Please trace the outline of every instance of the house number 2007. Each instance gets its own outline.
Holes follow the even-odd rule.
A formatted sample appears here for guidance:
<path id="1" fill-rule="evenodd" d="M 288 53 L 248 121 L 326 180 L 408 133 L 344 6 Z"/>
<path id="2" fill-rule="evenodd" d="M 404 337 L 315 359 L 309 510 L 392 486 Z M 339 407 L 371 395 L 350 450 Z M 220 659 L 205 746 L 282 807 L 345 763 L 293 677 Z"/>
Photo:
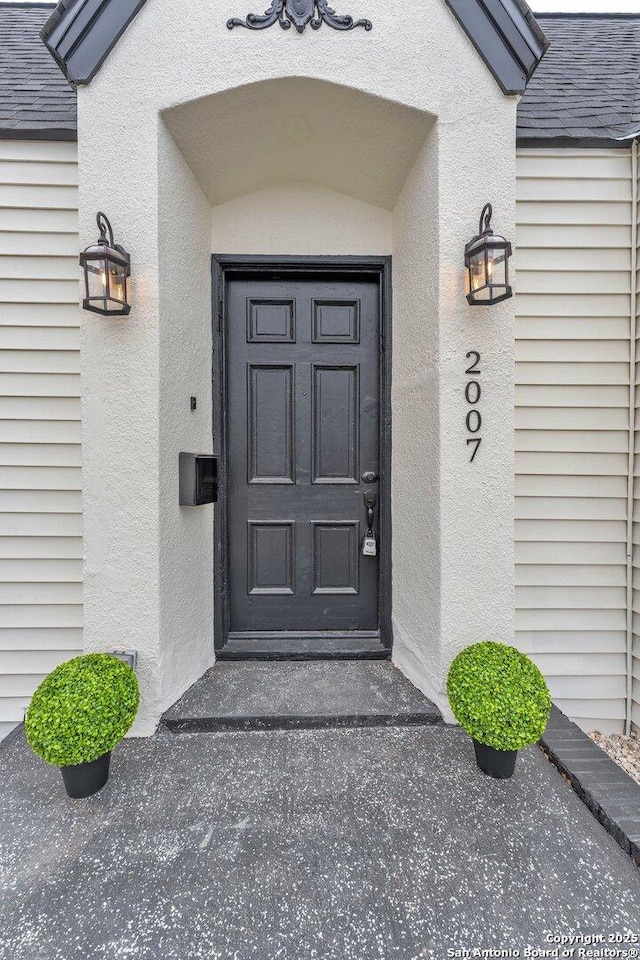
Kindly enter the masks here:
<path id="1" fill-rule="evenodd" d="M 478 406 L 482 393 L 480 382 L 477 378 L 481 373 L 480 365 L 481 357 L 477 351 L 473 350 L 466 354 L 466 359 L 471 361 L 465 372 L 469 378 L 465 387 L 465 398 L 469 407 L 466 417 L 466 426 L 468 433 L 472 435 L 467 438 L 466 443 L 470 450 L 470 462 L 474 461 L 482 442 L 479 432 L 482 426 L 482 417 Z"/>

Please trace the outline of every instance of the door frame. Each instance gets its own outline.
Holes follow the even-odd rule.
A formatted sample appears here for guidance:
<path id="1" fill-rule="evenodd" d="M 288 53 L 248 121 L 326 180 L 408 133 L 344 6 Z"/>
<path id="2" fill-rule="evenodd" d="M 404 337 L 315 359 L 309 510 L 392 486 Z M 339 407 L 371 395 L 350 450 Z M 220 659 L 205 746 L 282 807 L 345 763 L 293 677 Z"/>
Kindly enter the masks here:
<path id="1" fill-rule="evenodd" d="M 380 653 L 360 652 L 328 652 L 322 656 L 346 659 L 389 656 L 392 648 L 392 567 L 391 469 L 392 439 L 391 392 L 392 358 L 391 322 L 392 308 L 392 256 L 318 256 L 314 257 L 212 254 L 212 330 L 213 454 L 219 458 L 219 485 L 214 524 L 214 645 L 217 658 L 241 658 L 242 654 L 225 652 L 229 631 L 228 525 L 227 508 L 227 362 L 226 357 L 227 281 L 245 276 L 275 279 L 324 275 L 337 279 L 375 279 L 380 289 L 380 340 L 379 344 L 380 392 L 380 445 L 379 518 L 380 542 L 378 579 L 379 603 Z M 289 653 L 276 656 L 281 659 L 316 658 L 317 655 Z"/>

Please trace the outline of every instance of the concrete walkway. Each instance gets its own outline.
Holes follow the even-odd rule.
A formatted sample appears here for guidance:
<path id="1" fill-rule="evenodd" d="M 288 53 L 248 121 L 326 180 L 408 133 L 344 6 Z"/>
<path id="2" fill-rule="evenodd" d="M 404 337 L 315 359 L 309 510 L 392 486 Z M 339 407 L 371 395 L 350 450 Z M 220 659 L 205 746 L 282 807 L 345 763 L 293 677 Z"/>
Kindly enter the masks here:
<path id="1" fill-rule="evenodd" d="M 0 956 L 4 960 L 416 960 L 448 957 L 447 949 L 553 947 L 549 935 L 640 933 L 640 873 L 536 748 L 523 752 L 513 781 L 495 782 L 477 771 L 470 742 L 460 730 L 438 725 L 252 732 L 160 734 L 149 740 L 128 740 L 115 750 L 108 787 L 88 801 L 70 801 L 64 794 L 59 772 L 31 756 L 20 732 L 0 747 Z"/>

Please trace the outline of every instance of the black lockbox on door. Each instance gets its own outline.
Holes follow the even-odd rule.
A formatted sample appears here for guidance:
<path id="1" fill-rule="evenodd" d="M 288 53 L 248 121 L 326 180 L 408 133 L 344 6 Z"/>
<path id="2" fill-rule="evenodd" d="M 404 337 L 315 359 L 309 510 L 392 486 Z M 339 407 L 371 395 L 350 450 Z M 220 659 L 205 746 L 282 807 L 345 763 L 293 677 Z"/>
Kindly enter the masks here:
<path id="1" fill-rule="evenodd" d="M 218 460 L 215 456 L 180 452 L 179 457 L 179 506 L 194 506 L 217 502 L 218 496 Z"/>

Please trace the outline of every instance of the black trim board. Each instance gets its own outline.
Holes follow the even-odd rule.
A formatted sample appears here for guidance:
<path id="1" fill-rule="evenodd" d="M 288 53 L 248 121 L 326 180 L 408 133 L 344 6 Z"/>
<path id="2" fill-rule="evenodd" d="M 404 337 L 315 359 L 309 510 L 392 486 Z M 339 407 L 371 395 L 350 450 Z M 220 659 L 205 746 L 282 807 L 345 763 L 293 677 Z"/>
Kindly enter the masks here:
<path id="1" fill-rule="evenodd" d="M 539 26 L 525 0 L 444 0 L 447 5 L 506 95 L 522 94 L 549 46 L 549 42 Z"/>
<path id="2" fill-rule="evenodd" d="M 578 795 L 597 819 L 623 849 L 640 866 L 640 785 L 629 776 L 593 741 L 554 705 L 545 733 L 540 741 L 540 746 L 560 772 L 567 778 Z"/>
<path id="3" fill-rule="evenodd" d="M 40 33 L 41 38 L 67 79 L 74 84 L 89 84 L 129 25 L 145 4 L 147 0 L 60 0 Z"/>
<path id="4" fill-rule="evenodd" d="M 332 256 L 310 257 L 246 255 L 242 256 L 213 254 L 212 259 L 212 326 L 213 452 L 219 459 L 219 498 L 216 507 L 214 527 L 214 646 L 218 657 L 224 659 L 229 636 L 227 549 L 226 539 L 228 531 L 226 503 L 226 441 L 227 429 L 225 397 L 227 389 L 225 355 L 226 280 L 228 276 L 283 276 L 326 275 L 345 277 L 375 275 L 380 286 L 381 337 L 380 484 L 380 529 L 381 533 L 379 625 L 382 643 L 376 642 L 375 649 L 358 647 L 358 640 L 352 641 L 352 653 L 345 651 L 342 644 L 328 644 L 319 636 L 315 654 L 309 646 L 300 652 L 305 659 L 319 658 L 388 657 L 392 647 L 391 598 L 391 388 L 392 354 L 391 350 L 392 260 L 391 256 Z M 228 652 L 229 659 L 293 657 L 285 651 L 278 655 L 273 645 L 262 646 L 258 640 L 232 646 Z"/>

